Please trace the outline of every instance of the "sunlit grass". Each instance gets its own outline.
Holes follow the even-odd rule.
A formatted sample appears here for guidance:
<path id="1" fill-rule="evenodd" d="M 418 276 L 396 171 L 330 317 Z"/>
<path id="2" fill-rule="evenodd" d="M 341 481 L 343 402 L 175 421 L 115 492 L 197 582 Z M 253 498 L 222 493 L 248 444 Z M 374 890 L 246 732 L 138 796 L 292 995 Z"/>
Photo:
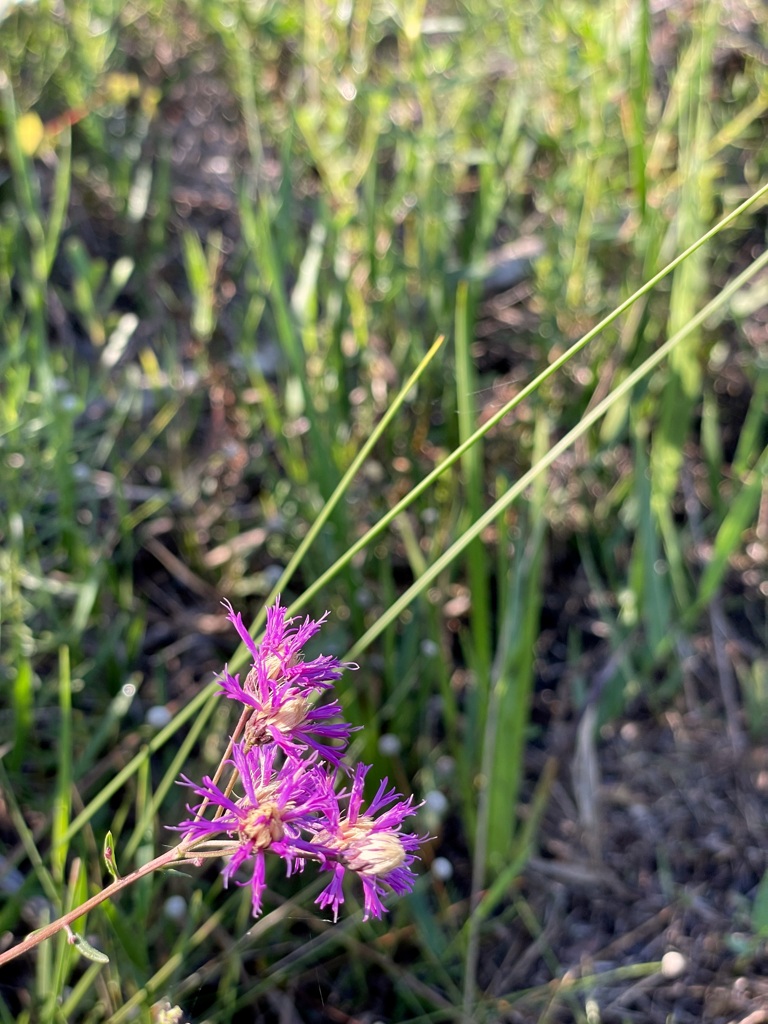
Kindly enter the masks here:
<path id="1" fill-rule="evenodd" d="M 683 27 L 669 13 L 670 52 L 656 55 L 650 5 L 465 3 L 432 12 L 422 5 L 197 3 L 121 5 L 21 6 L 6 15 L 0 196 L 0 494 L 0 684 L 8 697 L 2 720 L 9 813 L 18 839 L 2 855 L 25 879 L 0 913 L 3 930 L 30 931 L 29 897 L 43 892 L 57 913 L 101 884 L 100 842 L 111 827 L 120 859 L 131 866 L 157 855 L 181 801 L 173 786 L 181 771 L 210 771 L 231 729 L 209 682 L 232 642 L 212 621 L 224 596 L 263 625 L 262 607 L 279 589 L 299 614 L 332 611 L 334 650 L 361 663 L 345 694 L 351 720 L 366 724 L 364 756 L 401 787 L 445 794 L 446 808 L 423 818 L 432 835 L 418 892 L 394 908 L 389 926 L 362 925 L 359 912 L 333 929 L 315 913 L 299 881 L 275 893 L 269 913 L 252 928 L 245 901 L 216 882 L 151 877 L 88 919 L 111 963 L 86 966 L 64 939 L 41 948 L 22 985 L 27 1004 L 0 1003 L 2 1020 L 132 1020 L 166 995 L 196 1019 L 226 1022 L 290 985 L 339 983 L 358 1012 L 366 1007 L 366 964 L 389 979 L 392 1020 L 497 1019 L 500 1003 L 483 989 L 478 966 L 493 914 L 517 915 L 533 937 L 538 925 L 515 894 L 553 783 L 547 772 L 531 790 L 524 769 L 554 539 L 573 551 L 594 595 L 606 657 L 616 655 L 616 674 L 602 689 L 600 716 L 619 714 L 629 694 L 663 703 L 681 686 L 678 653 L 723 583 L 764 498 L 766 373 L 747 327 L 763 296 L 759 199 L 731 216 L 765 181 L 763 69 L 747 48 L 732 78 L 714 65 L 721 5 L 701 5 Z M 520 329 L 495 321 L 493 372 L 480 370 L 478 324 L 494 264 L 513 276 L 490 292 L 521 288 L 500 316 L 526 310 Z M 724 437 L 717 380 L 733 359 L 751 392 L 737 435 Z M 546 1020 L 548 999 L 565 1000 L 575 1020 L 587 1020 L 579 986 L 506 996 Z M 541 256 L 510 271 L 502 246 L 530 238 Z M 189 900 L 182 926 L 169 923 L 161 905 L 171 891 Z M 445 882 L 427 870 L 436 854 L 456 859 L 457 875 Z M 173 719 L 159 729 L 144 717 L 151 704 L 169 705 Z M 210 127 L 210 151 L 179 156 L 179 138 L 199 144 Z M 700 524 L 693 535 L 688 474 L 694 474 Z M 744 684 L 760 707 L 760 678 Z M 659 967 L 628 965 L 632 978 Z"/>

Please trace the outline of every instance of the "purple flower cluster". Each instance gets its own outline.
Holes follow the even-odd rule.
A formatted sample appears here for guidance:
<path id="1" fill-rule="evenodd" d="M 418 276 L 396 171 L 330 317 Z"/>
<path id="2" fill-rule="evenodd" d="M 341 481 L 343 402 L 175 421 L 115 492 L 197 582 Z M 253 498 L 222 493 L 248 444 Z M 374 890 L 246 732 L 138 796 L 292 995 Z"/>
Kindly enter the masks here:
<path id="1" fill-rule="evenodd" d="M 344 899 L 343 882 L 348 871 L 360 877 L 364 895 L 364 919 L 381 916 L 386 909 L 382 900 L 389 889 L 400 895 L 412 891 L 416 876 L 411 867 L 422 839 L 418 835 L 401 831 L 404 820 L 415 813 L 416 806 L 383 781 L 366 809 L 363 799 L 363 785 L 369 766 L 358 764 L 348 787 L 338 788 L 337 777 L 351 772 L 342 761 L 353 727 L 338 719 L 343 711 L 336 700 L 316 705 L 317 696 L 330 689 L 346 668 L 355 668 L 329 656 L 303 661 L 303 647 L 319 631 L 328 614 L 316 621 L 307 618 L 297 627 L 278 601 L 268 612 L 265 634 L 260 646 L 254 643 L 241 618 L 227 603 L 228 616 L 254 658 L 244 682 L 224 670 L 221 693 L 244 706 L 248 713 L 240 742 L 233 744 L 231 764 L 235 779 L 223 790 L 207 776 L 199 786 L 187 779 L 182 780 L 204 801 L 188 810 L 195 816 L 176 826 L 190 855 L 219 854 L 226 858 L 223 876 L 226 885 L 247 862 L 252 875 L 250 883 L 254 916 L 261 914 L 268 852 L 284 859 L 288 875 L 303 870 L 308 860 L 317 862 L 322 872 L 330 872 L 331 879 L 316 901 L 322 908 L 331 907 L 335 921 Z M 203 816 L 208 807 L 215 808 L 212 820 Z"/>

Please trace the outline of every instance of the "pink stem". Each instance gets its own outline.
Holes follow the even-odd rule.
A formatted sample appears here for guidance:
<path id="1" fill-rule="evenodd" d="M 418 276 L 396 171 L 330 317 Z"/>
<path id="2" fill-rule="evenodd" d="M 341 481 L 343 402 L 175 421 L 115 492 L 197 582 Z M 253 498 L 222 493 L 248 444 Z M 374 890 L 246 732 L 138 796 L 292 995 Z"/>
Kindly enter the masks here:
<path id="1" fill-rule="evenodd" d="M 126 887 L 154 871 L 184 859 L 188 851 L 181 846 L 177 846 L 137 869 L 129 875 L 116 880 L 91 898 L 48 925 L 34 932 L 21 942 L 0 954 L 0 966 L 29 951 L 78 919 L 100 904 Z"/>
<path id="2" fill-rule="evenodd" d="M 61 930 L 65 929 L 75 921 L 103 902 L 146 875 L 175 862 L 183 861 L 192 851 L 191 847 L 186 847 L 181 844 L 154 859 L 123 878 L 119 878 L 85 902 L 48 925 L 34 932 L 21 942 L 0 954 L 0 966 L 31 950 Z M 226 752 L 220 763 L 215 776 L 214 781 L 221 777 L 226 760 L 229 756 L 233 745 L 243 728 L 251 709 L 245 709 L 242 714 Z M 196 816 L 201 817 L 209 801 L 205 799 Z M 233 788 L 231 780 L 228 792 Z"/>

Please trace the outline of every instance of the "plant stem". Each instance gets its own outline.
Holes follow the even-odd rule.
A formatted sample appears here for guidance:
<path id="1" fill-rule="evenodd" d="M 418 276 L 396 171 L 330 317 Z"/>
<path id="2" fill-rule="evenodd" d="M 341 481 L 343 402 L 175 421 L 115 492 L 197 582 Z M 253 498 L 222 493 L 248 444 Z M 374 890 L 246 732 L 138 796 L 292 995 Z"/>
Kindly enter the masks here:
<path id="1" fill-rule="evenodd" d="M 196 843 L 188 844 L 182 843 L 155 858 L 126 876 L 115 880 L 108 886 L 80 905 L 54 921 L 30 934 L 26 939 L 0 954 L 0 966 L 24 954 L 65 928 L 103 902 L 146 875 L 174 863 L 195 861 L 198 857 L 222 855 L 223 851 L 201 851 L 191 856 Z M 220 778 L 233 746 L 243 729 L 252 710 L 246 708 L 242 714 L 225 753 L 216 771 L 214 783 Z M 201 817 L 208 802 L 204 801 L 203 805 L 198 812 L 197 817 Z M 227 789 L 228 795 L 232 790 L 234 782 L 233 776 Z"/>
<path id="2" fill-rule="evenodd" d="M 56 920 L 29 935 L 26 939 L 0 954 L 0 966 L 33 949 L 39 944 L 65 928 L 103 902 L 146 875 L 179 861 L 186 861 L 190 852 L 190 848 L 180 844 L 150 861 L 125 877 L 118 879 L 83 903 Z"/>

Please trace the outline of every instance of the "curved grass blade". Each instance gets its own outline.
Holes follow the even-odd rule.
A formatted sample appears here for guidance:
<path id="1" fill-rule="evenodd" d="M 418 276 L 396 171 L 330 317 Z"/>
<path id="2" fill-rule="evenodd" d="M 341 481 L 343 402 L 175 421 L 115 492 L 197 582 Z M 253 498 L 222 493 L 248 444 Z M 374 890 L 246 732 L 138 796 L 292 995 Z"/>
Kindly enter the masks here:
<path id="1" fill-rule="evenodd" d="M 356 456 L 305 536 L 271 592 L 264 602 L 262 610 L 252 624 L 251 629 L 252 634 L 258 633 L 266 618 L 266 610 L 290 580 L 308 550 L 329 518 L 367 457 L 396 415 L 409 393 L 416 384 L 446 338 L 440 334 L 401 389 L 383 417 Z M 242 644 L 229 662 L 230 670 L 235 671 L 244 662 L 247 652 Z M 341 568 L 340 560 L 335 563 Z M 350 559 L 346 559 L 343 564 L 347 564 Z"/>
<path id="2" fill-rule="evenodd" d="M 597 422 L 603 417 L 610 408 L 667 358 L 672 351 L 713 313 L 729 301 L 733 294 L 760 271 L 768 262 L 767 251 L 727 286 L 681 329 L 665 342 L 603 400 L 586 413 L 580 423 L 565 435 L 533 466 L 432 564 L 425 574 L 407 589 L 345 655 L 349 660 L 359 656 L 400 614 L 419 595 L 462 553 L 469 544 L 493 523 L 494 519 L 504 511 L 550 466 Z M 762 191 L 768 191 L 767 184 Z"/>
<path id="3" fill-rule="evenodd" d="M 680 254 L 579 339 L 503 406 L 449 455 L 356 542 L 339 559 L 314 581 L 289 608 L 289 613 L 293 613 L 306 606 L 307 602 L 344 568 L 358 552 L 364 549 L 443 474 L 489 431 L 583 349 L 590 342 L 701 247 L 730 225 L 739 216 L 768 197 L 768 183 L 761 188 Z"/>

